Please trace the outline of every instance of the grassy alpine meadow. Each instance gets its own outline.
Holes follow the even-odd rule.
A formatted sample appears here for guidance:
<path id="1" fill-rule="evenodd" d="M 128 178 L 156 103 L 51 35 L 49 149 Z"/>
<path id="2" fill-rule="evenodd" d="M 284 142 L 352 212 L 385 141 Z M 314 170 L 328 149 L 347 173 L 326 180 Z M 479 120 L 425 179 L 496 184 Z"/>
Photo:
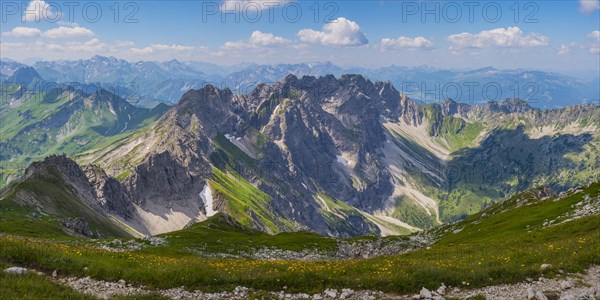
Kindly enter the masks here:
<path id="1" fill-rule="evenodd" d="M 4 299 L 70 299 L 91 300 L 97 298 L 74 291 L 70 288 L 60 284 L 47 277 L 38 275 L 30 272 L 23 275 L 11 275 L 1 272 L 0 275 L 0 293 Z M 168 299 L 152 293 L 146 294 L 127 296 L 119 296 L 110 298 L 116 300 L 151 300 Z M 0 262 L 0 267 L 4 268 L 10 266 Z"/>
<path id="2" fill-rule="evenodd" d="M 422 287 L 435 288 L 443 282 L 447 285 L 476 287 L 502 283 L 511 283 L 541 276 L 552 277 L 561 269 L 568 272 L 579 272 L 600 261 L 600 216 L 593 215 L 551 226 L 542 225 L 548 220 L 559 219 L 586 196 L 599 197 L 600 184 L 595 184 L 559 200 L 530 200 L 523 205 L 517 205 L 517 200 L 526 198 L 528 194 L 521 194 L 487 209 L 460 222 L 431 231 L 440 238 L 429 247 L 399 255 L 362 259 L 330 261 L 277 261 L 231 258 L 204 258 L 189 249 L 195 245 L 210 244 L 206 251 L 218 253 L 235 251 L 236 247 L 256 248 L 271 247 L 296 250 L 306 248 L 331 249 L 335 240 L 306 233 L 287 233 L 271 236 L 251 230 L 244 231 L 217 223 L 222 219 L 219 214 L 205 223 L 199 223 L 184 230 L 162 235 L 167 241 L 166 245 L 147 247 L 140 250 L 116 252 L 99 249 L 95 240 L 29 237 L 6 234 L 0 235 L 0 259 L 3 266 L 20 266 L 48 272 L 56 270 L 63 276 L 89 277 L 96 279 L 115 281 L 120 279 L 152 288 L 168 288 L 184 286 L 188 289 L 211 292 L 230 290 L 240 285 L 260 290 L 281 290 L 285 285 L 290 292 L 319 292 L 327 288 L 371 289 L 394 293 L 413 293 Z M 550 264 L 554 267 L 541 272 L 540 264 Z M 3 283 L 2 290 L 13 284 L 19 286 L 28 283 Z"/>

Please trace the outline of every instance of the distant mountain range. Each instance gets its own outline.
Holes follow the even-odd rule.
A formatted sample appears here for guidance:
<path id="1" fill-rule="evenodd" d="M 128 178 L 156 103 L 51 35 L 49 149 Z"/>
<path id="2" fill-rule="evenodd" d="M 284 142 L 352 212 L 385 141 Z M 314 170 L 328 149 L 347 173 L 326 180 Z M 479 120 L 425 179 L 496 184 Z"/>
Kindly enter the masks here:
<path id="1" fill-rule="evenodd" d="M 155 234 L 179 229 L 219 212 L 228 215 L 240 223 L 268 233 L 307 230 L 331 236 L 382 235 L 407 233 L 460 219 L 516 192 L 540 185 L 549 186 L 558 191 L 600 180 L 600 105 L 584 104 L 555 109 L 537 109 L 519 98 L 471 105 L 448 100 L 439 103 L 421 104 L 400 92 L 389 82 L 374 82 L 360 75 L 324 76 L 320 77 L 288 75 L 273 84 L 262 83 L 241 95 L 212 85 L 187 91 L 173 107 L 162 105 L 152 109 L 135 107 L 117 95 L 102 89 L 89 93 L 65 83 L 50 91 L 37 91 L 13 81 L 43 80 L 32 68 L 19 68 L 2 85 L 0 114 L 3 124 L 0 143 L 3 179 L 20 203 L 28 203 L 32 189 L 57 191 L 55 201 L 44 198 L 45 203 L 57 203 L 65 196 L 114 221 L 114 225 L 133 233 Z M 63 153 L 69 156 L 53 156 L 24 170 L 31 161 L 37 161 L 48 155 Z M 169 67 L 183 74 L 189 70 L 176 64 Z M 298 73 L 308 70 L 296 65 Z"/>
<path id="2" fill-rule="evenodd" d="M 415 100 L 427 103 L 442 102 L 448 98 L 463 103 L 484 103 L 492 100 L 499 101 L 509 98 L 520 98 L 528 102 L 531 106 L 541 108 L 551 108 L 584 103 L 600 103 L 600 76 L 590 81 L 556 73 L 530 70 L 501 70 L 490 67 L 473 70 L 446 70 L 427 67 L 416 67 L 412 68 L 395 66 L 375 69 L 357 68 L 343 68 L 330 63 L 314 63 L 267 65 L 244 64 L 227 67 L 201 62 L 182 62 L 175 60 L 164 62 L 154 62 L 148 61 L 130 62 L 112 57 L 95 56 L 90 59 L 71 61 L 37 61 L 33 66 L 44 80 L 52 82 L 75 82 L 83 84 L 96 84 L 124 98 L 134 105 L 151 107 L 160 102 L 172 104 L 178 101 L 182 95 L 190 89 L 199 89 L 209 83 L 220 88 L 228 88 L 237 93 L 251 92 L 259 83 L 273 83 L 290 74 L 298 76 L 308 75 L 317 76 L 351 74 L 360 74 L 374 81 L 389 81 L 399 90 Z M 24 65 L 5 59 L 0 62 L 0 78 L 7 78 L 19 67 Z"/>

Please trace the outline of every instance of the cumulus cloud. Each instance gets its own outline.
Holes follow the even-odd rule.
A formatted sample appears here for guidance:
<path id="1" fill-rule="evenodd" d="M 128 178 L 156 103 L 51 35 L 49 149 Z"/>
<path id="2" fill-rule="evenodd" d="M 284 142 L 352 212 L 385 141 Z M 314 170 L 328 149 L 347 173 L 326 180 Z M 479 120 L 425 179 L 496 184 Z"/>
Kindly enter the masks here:
<path id="1" fill-rule="evenodd" d="M 600 9 L 600 0 L 579 0 L 579 9 L 581 13 L 585 14 L 589 14 L 593 13 L 596 10 Z"/>
<path id="2" fill-rule="evenodd" d="M 429 49 L 433 47 L 433 43 L 428 39 L 423 37 L 410 38 L 408 37 L 402 36 L 395 39 L 389 38 L 385 38 L 380 41 L 380 45 L 382 50 L 391 49 Z"/>
<path id="3" fill-rule="evenodd" d="M 447 37 L 447 40 L 452 43 L 454 48 L 491 48 L 495 47 L 502 48 L 517 48 L 545 46 L 549 45 L 549 38 L 543 35 L 536 33 L 525 35 L 519 27 L 510 27 L 506 28 L 499 28 L 486 31 L 482 31 L 476 34 L 466 33 L 454 34 Z"/>
<path id="4" fill-rule="evenodd" d="M 600 54 L 600 30 L 590 32 L 587 36 L 589 38 L 589 42 L 580 43 L 572 42 L 567 45 L 563 44 L 557 49 L 556 54 L 559 55 L 567 55 L 571 54 L 575 51 L 582 50 L 580 49 L 588 50 L 592 54 L 596 54 L 594 55 Z"/>
<path id="5" fill-rule="evenodd" d="M 57 20 L 60 16 L 58 13 L 54 12 L 53 7 L 49 4 L 43 0 L 31 0 L 24 12 L 22 19 L 23 22 L 39 22 L 43 20 Z"/>
<path id="6" fill-rule="evenodd" d="M 63 48 L 72 51 L 81 51 L 89 53 L 98 53 L 106 51 L 109 46 L 103 43 L 97 38 L 94 38 L 90 40 L 85 42 L 68 42 L 64 44 Z"/>
<path id="7" fill-rule="evenodd" d="M 179 52 L 186 51 L 190 51 L 194 50 L 194 47 L 175 44 L 168 45 L 164 44 L 151 44 L 150 46 L 143 48 L 131 48 L 131 52 L 135 54 L 150 54 L 158 52 L 171 51 Z"/>
<path id="8" fill-rule="evenodd" d="M 2 33 L 3 35 L 11 37 L 36 37 L 41 35 L 42 34 L 41 30 L 37 28 L 27 27 L 15 27 L 10 31 Z"/>
<path id="9" fill-rule="evenodd" d="M 78 56 L 102 53 L 110 50 L 110 47 L 96 38 L 94 38 L 87 41 L 73 41 L 62 43 L 49 42 L 42 39 L 39 39 L 34 42 L 28 43 L 23 43 L 19 42 L 15 43 L 2 43 L 3 54 L 13 57 L 23 57 L 23 52 L 27 55 L 44 55 L 45 57 L 62 58 L 73 58 L 74 56 Z"/>
<path id="10" fill-rule="evenodd" d="M 90 37 L 95 34 L 89 29 L 82 27 L 70 27 L 60 26 L 60 27 L 48 30 L 43 33 L 44 37 L 47 37 L 52 39 L 67 38 Z"/>
<path id="11" fill-rule="evenodd" d="M 222 49 L 224 50 L 247 49 L 254 49 L 268 47 L 274 47 L 289 46 L 292 42 L 282 37 L 276 36 L 271 33 L 264 33 L 260 31 L 254 31 L 248 40 L 234 41 L 230 41 L 223 44 Z"/>
<path id="12" fill-rule="evenodd" d="M 2 33 L 2 35 L 10 37 L 43 37 L 53 39 L 68 39 L 84 37 L 91 37 L 95 34 L 89 29 L 82 27 L 69 27 L 61 26 L 56 28 L 50 29 L 44 32 L 37 28 L 29 27 L 15 27 L 10 31 Z"/>
<path id="13" fill-rule="evenodd" d="M 273 8 L 281 7 L 295 0 L 223 0 L 220 6 L 221 11 L 228 12 L 238 12 L 258 11 Z"/>
<path id="14" fill-rule="evenodd" d="M 318 43 L 330 46 L 357 46 L 367 44 L 368 41 L 365 35 L 361 30 L 359 25 L 355 22 L 342 17 L 340 17 L 330 23 L 324 25 L 322 31 L 318 31 L 310 29 L 302 29 L 297 34 L 301 41 L 309 43 Z"/>
<path id="15" fill-rule="evenodd" d="M 264 33 L 260 31 L 254 31 L 251 36 L 249 40 L 250 45 L 251 44 L 263 46 L 272 46 L 285 45 L 290 43 L 290 41 L 281 37 L 273 35 L 274 34 L 268 33 Z"/>

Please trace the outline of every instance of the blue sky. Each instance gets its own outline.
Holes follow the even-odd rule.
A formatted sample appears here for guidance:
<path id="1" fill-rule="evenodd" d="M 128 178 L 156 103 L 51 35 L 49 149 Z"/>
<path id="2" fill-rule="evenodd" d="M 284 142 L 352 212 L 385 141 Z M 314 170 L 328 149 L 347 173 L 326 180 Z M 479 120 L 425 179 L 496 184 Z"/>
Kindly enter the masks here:
<path id="1" fill-rule="evenodd" d="M 395 64 L 408 66 L 425 65 L 443 68 L 476 68 L 490 65 L 499 68 L 528 68 L 564 71 L 600 71 L 600 2 L 596 0 L 546 1 L 435 1 L 431 0 L 401 1 L 376 0 L 370 1 L 221 0 L 211 1 L 82 1 L 73 6 L 73 1 L 2 1 L 1 57 L 25 61 L 88 58 L 96 54 L 119 57 L 129 60 L 197 60 L 221 64 L 234 64 L 244 62 L 267 63 L 287 63 L 328 61 L 345 66 L 378 67 Z"/>

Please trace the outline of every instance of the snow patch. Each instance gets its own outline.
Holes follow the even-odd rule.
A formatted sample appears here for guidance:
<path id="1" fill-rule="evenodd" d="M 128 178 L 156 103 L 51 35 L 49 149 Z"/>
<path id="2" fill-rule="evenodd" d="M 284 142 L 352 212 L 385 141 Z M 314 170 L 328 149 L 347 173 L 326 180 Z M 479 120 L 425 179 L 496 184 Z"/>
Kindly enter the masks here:
<path id="1" fill-rule="evenodd" d="M 112 104 L 110 102 L 109 104 L 109 110 L 112 114 L 116 116 L 117 115 L 113 108 Z"/>
<path id="2" fill-rule="evenodd" d="M 212 192 L 208 184 L 206 185 L 205 185 L 202 191 L 199 195 L 204 204 L 206 212 L 206 217 L 210 217 L 216 214 L 218 212 L 213 209 L 213 201 Z"/>

